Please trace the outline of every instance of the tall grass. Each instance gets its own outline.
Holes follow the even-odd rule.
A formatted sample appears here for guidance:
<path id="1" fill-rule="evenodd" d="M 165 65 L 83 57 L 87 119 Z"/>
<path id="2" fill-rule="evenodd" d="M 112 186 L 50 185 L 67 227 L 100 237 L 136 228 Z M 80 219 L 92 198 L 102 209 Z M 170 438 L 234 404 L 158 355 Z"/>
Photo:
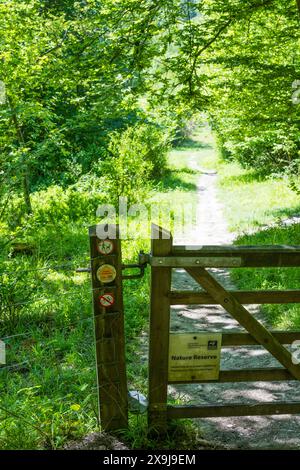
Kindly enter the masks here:
<path id="1" fill-rule="evenodd" d="M 68 202 L 72 194 L 65 194 L 56 186 L 34 196 L 38 209 L 35 216 L 27 221 L 23 228 L 15 231 L 16 237 L 15 241 L 32 243 L 34 247 L 33 255 L 14 255 L 12 243 L 8 243 L 12 229 L 10 222 L 1 224 L 0 238 L 5 241 L 0 256 L 0 283 L 1 291 L 0 322 L 0 338 L 5 340 L 7 352 L 7 365 L 0 368 L 0 449 L 32 449 L 61 448 L 67 442 L 99 429 L 97 406 L 97 397 L 90 275 L 75 273 L 75 268 L 88 266 L 89 260 L 88 226 L 97 222 L 96 213 L 97 205 L 101 199 L 96 190 L 91 192 L 73 188 L 76 193 L 76 202 L 72 196 L 72 209 Z M 128 376 L 128 387 L 147 393 L 147 364 L 145 360 L 147 344 L 142 351 L 139 337 L 147 328 L 149 309 L 149 271 L 143 279 L 124 281 L 124 291 Z M 172 202 L 178 198 L 192 197 L 197 175 L 187 169 L 188 147 L 184 159 L 180 149 L 169 154 L 170 167 L 159 184 L 152 188 L 147 197 L 146 204 L 160 200 Z M 150 251 L 149 234 L 144 226 L 139 226 L 139 239 L 123 241 L 123 263 L 135 262 L 139 250 Z M 132 426 L 127 438 L 134 446 L 143 444 L 146 439 L 136 427 L 136 417 L 131 417 Z M 136 222 L 133 218 L 129 225 L 136 227 Z M 62 199 L 63 205 L 59 204 L 58 194 Z"/>

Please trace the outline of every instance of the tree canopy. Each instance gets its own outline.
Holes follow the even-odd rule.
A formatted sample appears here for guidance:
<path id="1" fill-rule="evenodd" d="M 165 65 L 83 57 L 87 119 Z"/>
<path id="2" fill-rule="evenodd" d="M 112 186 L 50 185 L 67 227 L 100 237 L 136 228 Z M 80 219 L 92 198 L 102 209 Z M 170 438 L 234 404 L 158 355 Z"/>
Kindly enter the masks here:
<path id="1" fill-rule="evenodd" d="M 2 194 L 7 191 L 22 192 L 27 210 L 31 213 L 30 192 L 53 183 L 70 184 L 107 158 L 111 132 L 144 123 L 173 134 L 195 112 L 205 112 L 217 134 L 224 155 L 269 173 L 282 171 L 291 175 L 296 190 L 299 167 L 299 108 L 292 99 L 299 76 L 299 14 L 295 0 L 151 0 L 81 0 L 50 1 L 46 0 L 7 0 L 0 3 L 1 22 L 0 35 L 0 79 L 6 88 L 6 102 L 0 106 L 0 129 Z"/>

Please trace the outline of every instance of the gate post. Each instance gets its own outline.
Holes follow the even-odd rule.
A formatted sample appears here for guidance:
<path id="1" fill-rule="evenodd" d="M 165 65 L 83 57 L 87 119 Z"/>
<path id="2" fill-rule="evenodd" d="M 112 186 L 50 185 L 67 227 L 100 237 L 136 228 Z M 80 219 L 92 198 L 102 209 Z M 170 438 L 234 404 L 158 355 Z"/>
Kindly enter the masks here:
<path id="1" fill-rule="evenodd" d="M 106 431 L 111 431 L 128 428 L 128 406 L 125 349 L 124 316 L 122 280 L 122 269 L 121 242 L 119 236 L 119 227 L 110 225 L 110 229 L 113 234 L 113 238 L 109 238 L 106 225 L 97 225 L 89 228 L 93 298 L 97 374 L 99 409 L 100 420 L 102 429 Z"/>
<path id="2" fill-rule="evenodd" d="M 171 268 L 165 267 L 151 267 L 151 299 L 150 322 L 149 355 L 149 386 L 148 397 L 149 401 L 148 420 L 149 430 L 154 429 L 161 433 L 167 430 L 167 403 L 168 381 L 168 363 L 169 341 L 170 315 L 170 300 L 169 295 L 171 288 Z M 151 238 L 151 252 L 153 256 L 167 256 L 171 254 L 172 250 L 172 237 L 171 233 L 153 224 L 152 223 Z"/>

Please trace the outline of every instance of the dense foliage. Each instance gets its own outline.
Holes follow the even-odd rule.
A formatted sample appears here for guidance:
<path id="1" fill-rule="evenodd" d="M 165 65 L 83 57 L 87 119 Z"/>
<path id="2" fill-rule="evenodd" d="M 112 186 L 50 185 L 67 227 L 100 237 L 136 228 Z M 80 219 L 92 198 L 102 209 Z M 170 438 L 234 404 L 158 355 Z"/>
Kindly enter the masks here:
<path id="1" fill-rule="evenodd" d="M 116 134 L 132 126 L 143 125 L 149 142 L 153 135 L 151 162 L 147 170 L 141 166 L 141 174 L 160 175 L 163 167 L 165 137 L 158 143 L 158 129 L 172 133 L 195 110 L 208 112 L 224 153 L 242 162 L 270 173 L 286 170 L 295 176 L 299 167 L 299 105 L 293 103 L 299 75 L 299 19 L 295 0 L 201 0 L 167 0 L 161 3 L 155 0 L 83 1 L 8 0 L 0 3 L 1 22 L 0 35 L 0 80 L 5 84 L 6 100 L 1 106 L 0 122 L 1 168 L 1 195 L 22 192 L 27 213 L 32 212 L 31 193 L 54 184 L 71 185 L 110 157 Z M 139 156 L 133 151 L 126 164 Z M 130 174 L 140 165 L 136 160 Z M 297 188 L 297 179 L 293 178 L 293 186 Z M 105 163 L 102 173 L 110 166 Z"/>
<path id="2" fill-rule="evenodd" d="M 154 130 L 154 145 L 150 143 L 153 134 L 148 130 L 147 141 L 155 149 L 158 169 L 152 161 L 152 174 L 160 174 L 163 168 L 164 143 L 167 139 L 163 134 L 161 143 L 157 142 L 159 131 L 157 130 L 162 124 L 143 111 L 138 102 L 141 96 L 138 92 L 140 84 L 137 45 L 140 32 L 146 33 L 140 18 L 143 12 L 147 14 L 147 3 L 129 2 L 127 14 L 120 16 L 120 9 L 126 11 L 126 5 L 119 5 L 109 1 L 67 2 L 19 1 L 12 0 L 0 3 L 1 15 L 0 44 L 1 49 L 0 78 L 5 85 L 6 99 L 1 106 L 0 132 L 2 193 L 9 191 L 16 193 L 23 192 L 27 213 L 32 211 L 30 193 L 56 183 L 63 185 L 72 184 L 107 158 L 111 131 L 121 131 L 127 127 L 140 123 Z M 158 153 L 162 148 L 162 159 Z M 144 67 L 148 63 L 145 57 Z"/>
<path id="3" fill-rule="evenodd" d="M 172 208 L 175 202 L 185 203 L 198 198 L 198 174 L 191 166 L 190 157 L 206 165 L 207 142 L 188 140 L 200 120 L 209 122 L 216 136 L 223 159 L 219 171 L 220 181 L 225 167 L 229 173 L 222 196 L 227 202 L 229 216 L 235 216 L 234 232 L 252 229 L 299 212 L 300 128 L 300 89 L 299 22 L 300 0 L 0 0 L 0 336 L 7 346 L 7 365 L 0 368 L 0 448 L 61 448 L 67 441 L 98 429 L 97 398 L 94 364 L 94 350 L 89 278 L 74 271 L 89 264 L 88 226 L 97 222 L 96 209 L 103 202 L 117 204 L 120 196 L 126 196 L 129 202 L 165 202 Z M 149 303 L 148 279 L 128 282 L 125 289 L 128 379 L 133 388 L 146 392 L 147 366 L 138 362 L 136 337 L 146 325 Z M 275 229 L 241 238 L 242 243 L 298 243 L 299 230 L 292 227 Z M 134 262 L 139 249 L 148 250 L 146 227 L 141 226 L 141 238 L 124 243 L 123 262 Z M 274 284 L 272 274 L 267 272 L 267 287 L 289 287 L 288 281 L 297 281 L 288 269 L 287 276 L 280 274 L 280 285 Z M 299 325 L 299 309 L 292 307 L 289 326 Z M 255 288 L 264 287 L 263 280 L 251 273 L 251 284 Z M 249 287 L 249 277 L 238 272 L 242 287 Z M 275 326 L 287 325 L 277 320 L 283 311 L 275 309 Z M 217 168 L 214 160 L 209 168 Z"/>
<path id="4" fill-rule="evenodd" d="M 286 172 L 291 175 L 299 175 L 300 151 L 300 138 L 299 129 L 300 107 L 296 98 L 300 69 L 299 42 L 300 36 L 298 15 L 293 2 L 282 1 L 280 2 L 269 2 L 269 7 L 255 10 L 241 22 L 232 22 L 223 36 L 222 42 L 215 44 L 212 51 L 206 54 L 205 66 L 209 68 L 211 74 L 214 100 L 210 105 L 212 122 L 218 134 L 224 155 L 235 159 L 246 166 L 252 167 L 264 173 L 275 173 Z M 296 183 L 294 176 L 292 181 Z"/>

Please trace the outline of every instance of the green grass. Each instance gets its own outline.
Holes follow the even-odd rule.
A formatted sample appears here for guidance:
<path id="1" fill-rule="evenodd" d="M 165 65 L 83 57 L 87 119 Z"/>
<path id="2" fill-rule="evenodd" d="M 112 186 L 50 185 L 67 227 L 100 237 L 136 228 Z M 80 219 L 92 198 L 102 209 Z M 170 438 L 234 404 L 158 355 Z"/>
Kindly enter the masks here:
<path id="1" fill-rule="evenodd" d="M 168 157 L 168 167 L 169 169 L 164 177 L 158 182 L 156 191 L 151 198 L 151 202 L 160 202 L 174 206 L 174 201 L 180 201 L 180 203 L 196 202 L 197 194 L 196 196 L 197 182 L 199 175 L 198 171 L 190 168 L 191 154 L 198 158 L 201 153 L 201 149 L 193 149 L 193 147 L 185 147 L 181 146 L 171 151 Z"/>
<path id="2" fill-rule="evenodd" d="M 197 138 L 207 143 L 208 147 L 206 152 L 201 159 L 201 165 L 205 168 L 217 170 L 219 177 L 219 197 L 222 202 L 227 222 L 231 231 L 239 235 L 258 229 L 272 223 L 277 223 L 284 219 L 300 213 L 300 197 L 293 190 L 289 188 L 287 179 L 281 178 L 264 177 L 261 172 L 249 169 L 242 168 L 238 163 L 223 161 L 221 158 L 212 135 L 206 131 L 202 131 Z"/>
<path id="3" fill-rule="evenodd" d="M 219 197 L 223 204 L 226 219 L 230 230 L 236 234 L 235 243 L 241 245 L 254 245 L 275 244 L 300 245 L 300 225 L 283 226 L 282 221 L 290 217 L 300 215 L 300 197 L 288 187 L 288 182 L 281 178 L 266 178 L 258 171 L 244 169 L 238 164 L 221 161 L 217 151 L 208 156 L 208 164 L 217 169 L 219 176 Z M 283 268 L 281 269 L 251 269 L 232 270 L 232 278 L 240 289 L 288 289 L 299 288 L 299 269 L 293 268 Z M 262 310 L 273 327 L 281 329 L 287 329 L 300 328 L 300 305 L 270 305 L 262 306 Z"/>
<path id="4" fill-rule="evenodd" d="M 88 226 L 96 223 L 97 191 L 91 199 L 88 193 L 77 193 L 73 208 L 69 207 L 69 195 L 65 196 L 64 207 L 60 206 L 58 196 L 63 197 L 58 187 L 34 195 L 34 201 L 38 210 L 38 216 L 27 221 L 25 228 L 19 231 L 16 241 L 26 241 L 35 244 L 34 256 L 12 256 L 12 246 L 8 242 L 14 220 L 14 214 L 10 214 L 9 226 L 2 221 L 0 232 L 0 242 L 2 246 L 0 257 L 0 283 L 1 287 L 0 322 L 0 338 L 4 338 L 7 346 L 7 366 L 0 368 L 0 449 L 33 449 L 60 448 L 70 440 L 77 439 L 91 432 L 99 430 L 97 415 L 97 399 L 90 277 L 86 274 L 75 274 L 75 268 L 87 266 L 89 261 Z M 149 309 L 149 269 L 144 279 L 124 281 L 124 294 L 127 348 L 128 382 L 129 389 L 138 389 L 147 395 L 147 363 L 140 364 L 140 344 L 138 338 L 142 331 L 147 329 Z M 186 147 L 173 150 L 169 155 L 170 168 L 163 180 L 155 186 L 145 202 L 161 201 L 172 204 L 174 200 L 192 199 L 198 173 L 187 169 L 187 161 L 190 150 Z M 140 249 L 150 251 L 149 234 L 143 224 L 138 224 L 140 238 L 123 242 L 123 262 L 135 262 Z M 147 441 L 145 418 L 132 416 L 130 429 L 125 437 L 131 446 L 155 446 L 155 440 Z M 180 441 L 173 436 L 179 432 L 170 434 L 166 441 L 156 445 L 178 446 Z M 138 418 L 144 423 L 141 429 L 136 428 Z M 201 151 L 190 144 L 193 152 Z M 162 225 L 168 223 L 162 216 Z M 131 227 L 136 223 L 131 219 Z M 86 216 L 84 209 L 86 203 Z"/>
<path id="5" fill-rule="evenodd" d="M 128 447 L 134 449 L 140 449 L 155 450 L 153 449 L 168 450 L 196 450 L 205 447 L 212 449 L 214 447 L 202 438 L 200 427 L 195 425 L 191 420 L 187 420 L 174 421 L 169 424 L 167 431 L 165 435 L 160 435 L 154 432 L 149 433 L 148 431 L 146 414 L 141 416 L 132 416 L 130 430 L 123 433 L 121 433 L 121 437 Z"/>
<path id="6" fill-rule="evenodd" d="M 299 268 L 262 268 L 258 269 L 232 270 L 232 278 L 241 289 L 271 289 L 299 289 Z M 255 234 L 242 236 L 237 239 L 237 244 L 247 245 L 274 244 L 295 245 L 300 244 L 300 226 L 296 224 L 290 227 L 272 228 L 267 230 L 259 231 Z M 288 304 L 284 305 L 265 305 L 261 307 L 271 325 L 279 329 L 300 329 L 300 308 L 299 304 Z"/>
<path id="7" fill-rule="evenodd" d="M 288 186 L 288 182 L 283 179 L 267 179 L 256 173 L 254 171 L 242 169 L 238 164 L 219 164 L 218 169 L 221 177 L 220 186 L 220 197 L 225 203 L 225 211 L 231 230 L 237 233 L 246 232 L 272 223 L 276 223 L 295 214 L 299 214 L 300 210 L 300 201 L 298 196 Z"/>

